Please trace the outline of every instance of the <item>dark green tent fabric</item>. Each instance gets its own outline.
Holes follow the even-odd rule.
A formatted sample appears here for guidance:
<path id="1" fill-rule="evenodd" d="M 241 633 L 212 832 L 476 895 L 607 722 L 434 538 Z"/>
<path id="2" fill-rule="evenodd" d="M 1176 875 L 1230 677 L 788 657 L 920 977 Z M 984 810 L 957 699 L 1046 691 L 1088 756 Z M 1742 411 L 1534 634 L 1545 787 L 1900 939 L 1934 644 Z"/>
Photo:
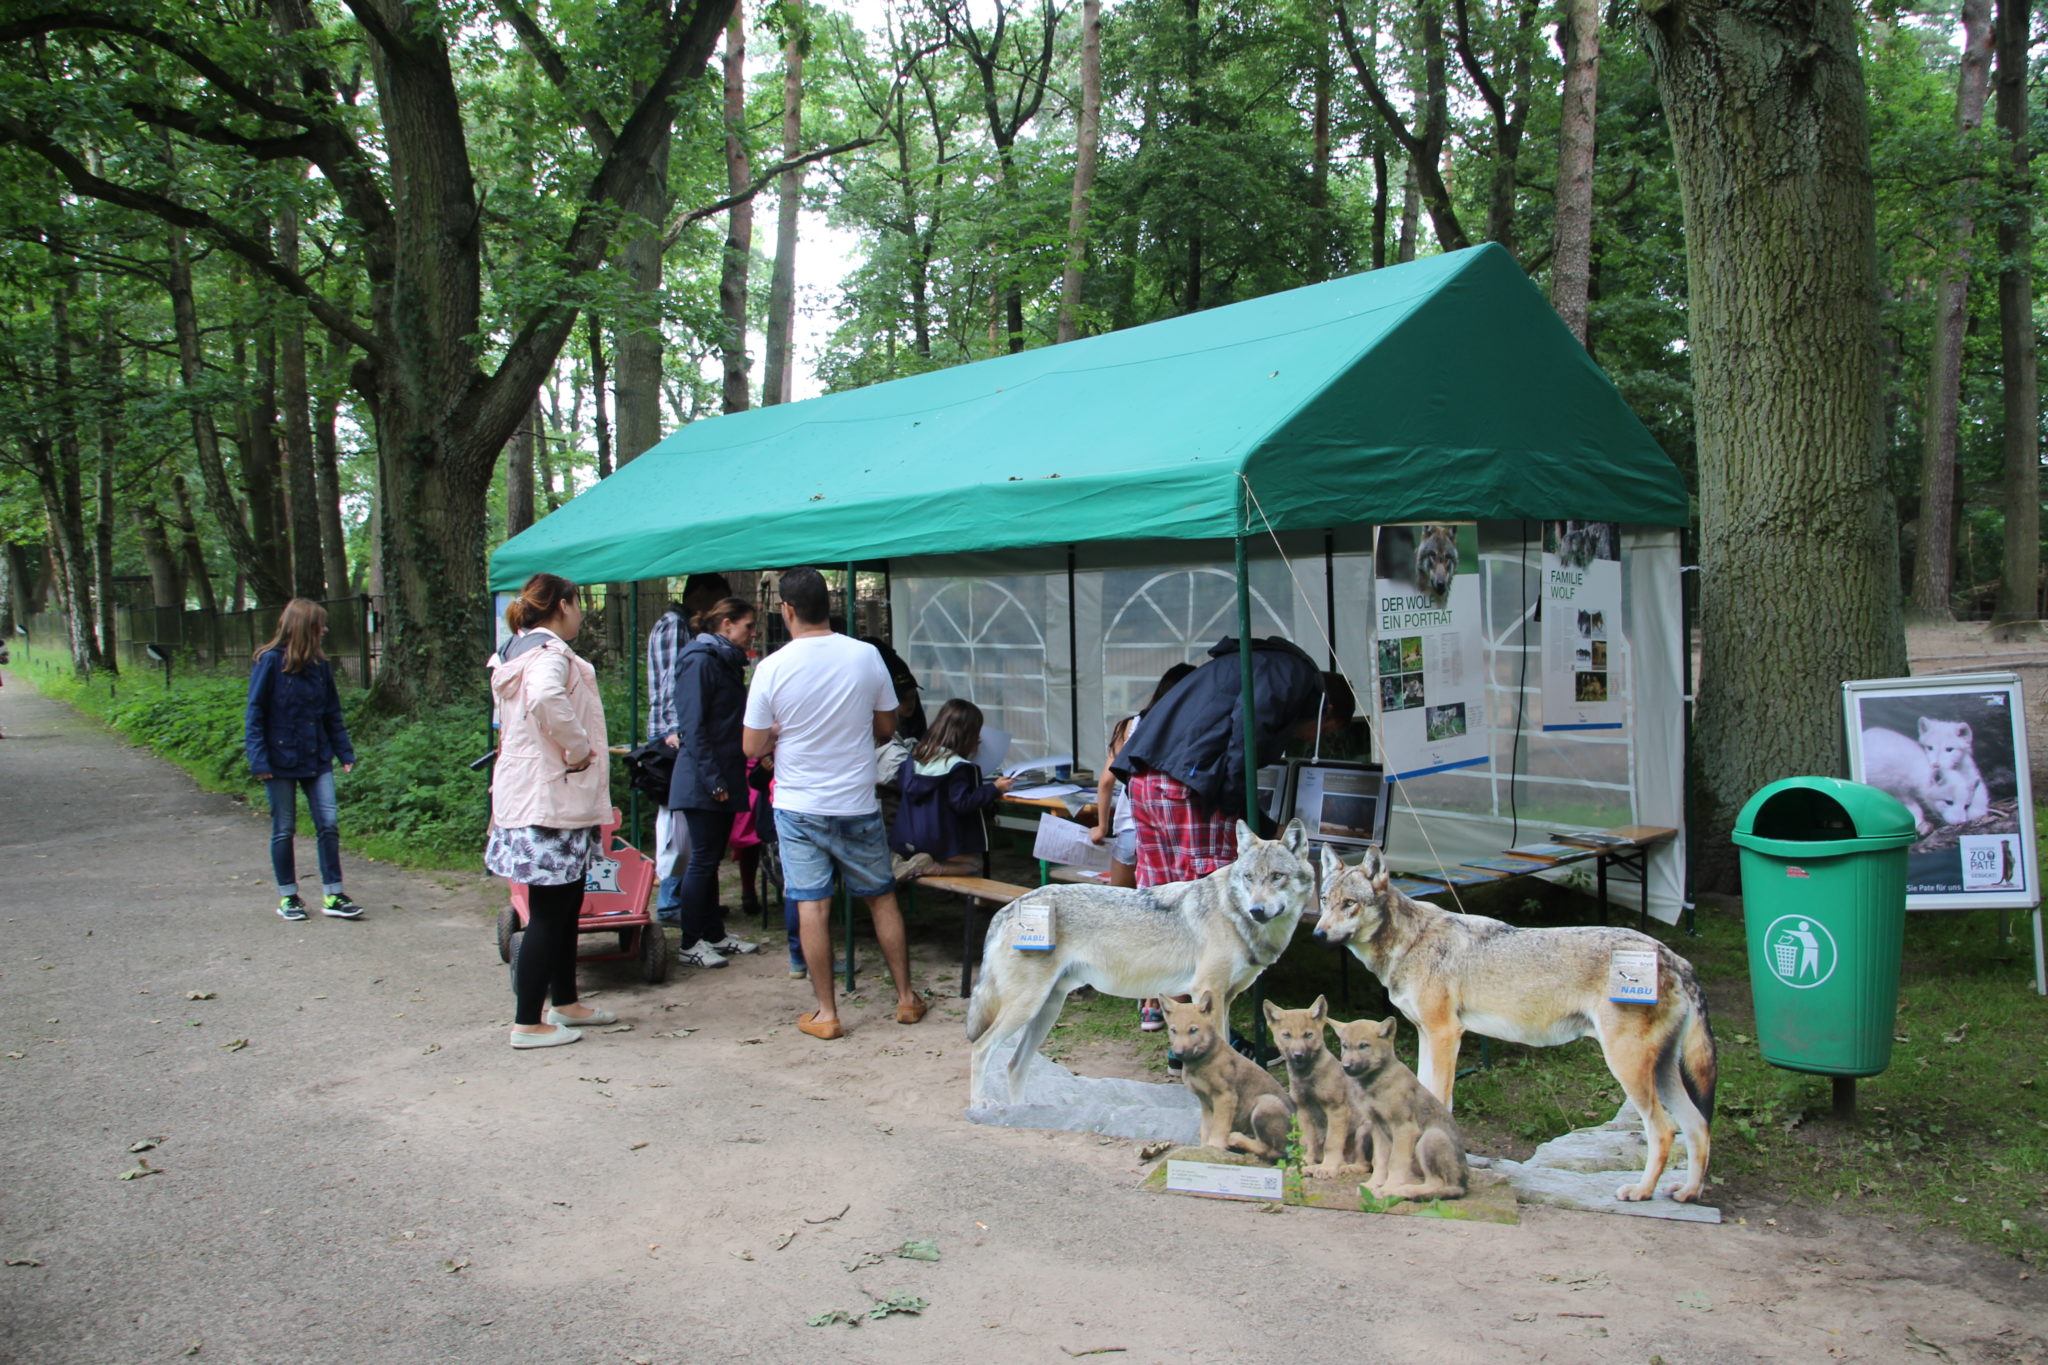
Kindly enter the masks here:
<path id="1" fill-rule="evenodd" d="M 1430 519 L 1570 518 L 1683 525 L 1688 499 L 1676 469 L 1505 250 L 1490 244 L 1111 334 L 812 399 L 692 423 L 497 550 L 491 582 L 509 588 L 541 570 L 587 582 L 632 580 L 741 565 L 836 564 L 892 557 L 1115 540 L 1206 539 L 1255 532 Z"/>

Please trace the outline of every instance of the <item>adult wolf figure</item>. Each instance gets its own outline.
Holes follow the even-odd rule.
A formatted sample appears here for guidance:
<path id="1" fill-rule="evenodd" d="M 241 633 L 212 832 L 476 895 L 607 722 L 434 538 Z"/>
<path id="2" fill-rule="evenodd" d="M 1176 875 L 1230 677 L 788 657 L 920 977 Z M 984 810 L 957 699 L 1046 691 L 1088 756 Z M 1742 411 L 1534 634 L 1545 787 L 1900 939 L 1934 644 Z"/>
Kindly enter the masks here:
<path id="1" fill-rule="evenodd" d="M 1259 839 L 1241 819 L 1236 826 L 1238 854 L 1234 861 L 1198 880 L 1138 889 L 1075 884 L 1040 887 L 995 915 L 985 939 L 981 969 L 968 1010 L 967 1035 L 973 1044 L 971 1094 L 974 1105 L 988 1102 L 986 1064 L 995 1046 L 1018 1034 L 1017 1049 L 1008 1066 L 1008 1096 L 1017 1096 L 1026 1069 L 1056 1022 L 1069 991 L 1088 984 L 1107 994 L 1137 999 L 1212 991 L 1218 1018 L 1227 1018 L 1228 1004 L 1281 954 L 1314 896 L 1314 871 L 1307 857 L 1307 832 L 1297 819 L 1274 840 Z M 1026 952 L 1012 946 L 1021 909 L 1042 905 L 1051 908 L 1053 948 Z"/>
<path id="2" fill-rule="evenodd" d="M 1394 888 L 1382 853 L 1370 848 L 1359 867 L 1347 867 L 1326 847 L 1322 855 L 1322 911 L 1314 932 L 1319 941 L 1346 947 L 1386 986 L 1392 1003 L 1419 1031 L 1418 1075 L 1426 1087 L 1450 1107 L 1459 1046 L 1466 1029 L 1529 1046 L 1555 1046 L 1590 1035 L 1598 1038 L 1607 1064 L 1642 1119 L 1649 1152 L 1642 1180 L 1617 1191 L 1618 1198 L 1635 1202 L 1653 1197 L 1675 1134 L 1683 1131 L 1689 1159 L 1687 1179 L 1669 1192 L 1680 1203 L 1699 1198 L 1710 1156 L 1709 1129 L 1717 1071 L 1707 1006 L 1690 963 L 1659 942 L 1633 930 L 1600 926 L 1522 929 L 1482 916 L 1451 913 L 1413 900 Z M 1617 1003 L 1606 998 L 1611 955 L 1617 949 L 1655 951 L 1658 963 L 1656 1004 Z"/>

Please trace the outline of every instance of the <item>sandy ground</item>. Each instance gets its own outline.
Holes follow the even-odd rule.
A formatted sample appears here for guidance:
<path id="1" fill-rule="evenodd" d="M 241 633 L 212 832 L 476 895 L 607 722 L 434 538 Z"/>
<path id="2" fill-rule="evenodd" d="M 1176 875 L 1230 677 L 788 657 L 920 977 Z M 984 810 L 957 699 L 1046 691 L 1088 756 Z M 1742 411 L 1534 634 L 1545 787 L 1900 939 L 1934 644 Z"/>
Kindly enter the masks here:
<path id="1" fill-rule="evenodd" d="M 2048 1301 L 2015 1262 L 1826 1212 L 1713 1227 L 1529 1210 L 1518 1228 L 1256 1207 L 1142 1193 L 1136 1143 L 968 1126 L 961 1001 L 949 997 L 914 1029 L 891 1021 L 886 991 L 853 1003 L 848 1039 L 820 1044 L 792 1027 L 806 996 L 774 950 L 652 989 L 601 966 L 584 979 L 636 1027 L 554 1051 L 514 1054 L 505 1044 L 511 997 L 489 933 L 500 892 L 484 878 L 432 878 L 352 860 L 348 880 L 368 919 L 287 924 L 272 914 L 262 821 L 9 678 L 0 746 L 0 1135 L 9 1158 L 0 1200 L 0 1255 L 0 1290 L 0 1359 L 25 1362 L 253 1361 L 1061 1361 L 1098 1350 L 1130 1362 L 1459 1362 L 2008 1361 L 2048 1359 Z M 916 945 L 919 984 L 947 988 L 957 921 L 929 908 Z M 921 1316 L 813 1329 L 807 1318 L 901 1293 L 928 1301 Z M 889 1254 L 908 1239 L 936 1243 L 936 1264 Z"/>

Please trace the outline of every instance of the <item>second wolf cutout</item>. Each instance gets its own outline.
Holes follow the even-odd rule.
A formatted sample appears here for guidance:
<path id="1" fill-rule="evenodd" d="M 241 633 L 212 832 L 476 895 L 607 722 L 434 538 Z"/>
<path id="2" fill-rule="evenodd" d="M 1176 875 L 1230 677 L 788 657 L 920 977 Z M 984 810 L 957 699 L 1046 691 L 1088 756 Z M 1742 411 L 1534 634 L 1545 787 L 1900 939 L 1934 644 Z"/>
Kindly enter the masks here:
<path id="1" fill-rule="evenodd" d="M 1284 1010 L 1265 1000 L 1262 1006 L 1288 1073 L 1289 1091 L 1300 1126 L 1304 1174 L 1325 1178 L 1367 1172 L 1373 1162 L 1366 1116 L 1361 1111 L 1364 1098 L 1358 1085 L 1349 1078 L 1324 1043 L 1324 1030 L 1329 1023 L 1326 998 L 1320 995 L 1308 1009 Z"/>

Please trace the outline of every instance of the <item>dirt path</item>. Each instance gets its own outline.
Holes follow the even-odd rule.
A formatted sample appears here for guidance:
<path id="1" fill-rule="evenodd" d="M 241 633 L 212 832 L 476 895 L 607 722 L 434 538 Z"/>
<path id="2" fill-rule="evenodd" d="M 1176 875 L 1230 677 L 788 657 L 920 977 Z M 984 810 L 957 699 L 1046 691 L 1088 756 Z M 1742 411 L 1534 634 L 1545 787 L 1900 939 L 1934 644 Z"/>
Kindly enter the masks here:
<path id="1" fill-rule="evenodd" d="M 0 1136 L 8 1156 L 0 1229 L 0 1267 L 0 1359 L 45 1362 L 220 1361 L 1060 1361 L 1097 1349 L 1129 1362 L 1691 1362 L 1941 1359 L 2007 1361 L 2048 1357 L 2043 1293 L 2011 1263 L 1823 1214 L 1793 1233 L 1757 1224 L 1708 1227 L 1527 1210 L 1518 1228 L 1231 1205 L 1141 1193 L 1135 1143 L 967 1126 L 961 1002 L 949 998 L 918 1028 L 896 1026 L 877 998 L 855 1004 L 847 1040 L 821 1045 L 792 1028 L 805 993 L 771 951 L 652 989 L 597 971 L 586 977 L 636 1028 L 547 1053 L 513 1054 L 504 1042 L 510 995 L 488 931 L 497 891 L 482 878 L 431 879 L 351 860 L 348 880 L 368 919 L 287 924 L 271 914 L 262 821 L 22 685 L 0 692 L 0 928 L 9 944 L 0 981 Z M 806 1318 L 904 1292 L 929 1302 L 922 1316 L 812 1329 Z M 917 945 L 920 978 L 945 987 L 954 922 L 937 912 Z M 888 1255 L 910 1238 L 937 1244 L 937 1264 Z"/>

